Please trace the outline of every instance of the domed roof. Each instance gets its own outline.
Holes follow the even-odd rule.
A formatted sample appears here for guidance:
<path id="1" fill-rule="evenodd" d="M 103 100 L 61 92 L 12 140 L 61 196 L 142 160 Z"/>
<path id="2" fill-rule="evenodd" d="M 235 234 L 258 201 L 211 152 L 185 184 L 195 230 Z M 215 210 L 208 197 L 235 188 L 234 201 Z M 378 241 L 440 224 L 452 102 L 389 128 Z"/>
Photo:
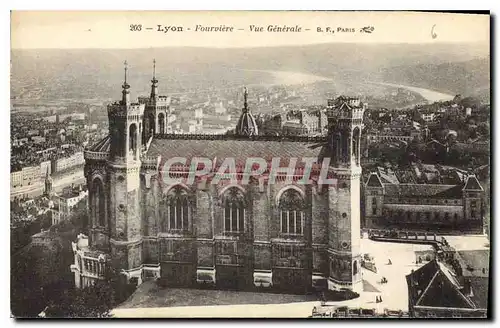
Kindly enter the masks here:
<path id="1" fill-rule="evenodd" d="M 253 136 L 258 135 L 258 127 L 256 123 L 255 119 L 249 110 L 247 100 L 248 93 L 246 87 L 244 89 L 244 106 L 240 117 L 236 126 L 235 131 L 236 135 L 245 136 Z"/>
<path id="2" fill-rule="evenodd" d="M 239 119 L 236 127 L 236 131 L 235 131 L 237 135 L 251 136 L 258 135 L 258 127 L 253 116 L 250 112 L 242 113 Z"/>

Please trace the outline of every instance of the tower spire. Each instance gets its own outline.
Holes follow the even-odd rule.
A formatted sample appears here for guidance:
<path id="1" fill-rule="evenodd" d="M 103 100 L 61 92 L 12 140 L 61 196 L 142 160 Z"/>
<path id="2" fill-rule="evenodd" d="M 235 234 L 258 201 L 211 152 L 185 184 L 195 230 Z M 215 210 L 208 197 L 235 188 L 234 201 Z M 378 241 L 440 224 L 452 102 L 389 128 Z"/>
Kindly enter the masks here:
<path id="1" fill-rule="evenodd" d="M 126 104 L 130 103 L 130 99 L 129 90 L 130 86 L 127 82 L 127 78 L 128 64 L 126 60 L 124 62 L 124 83 L 122 86 L 123 90 L 122 91 L 122 101 L 125 105 Z"/>
<path id="2" fill-rule="evenodd" d="M 157 60 L 153 59 L 153 77 L 151 81 L 152 83 L 151 90 L 151 94 L 150 98 L 153 99 L 155 99 L 156 98 L 158 94 L 157 89 L 157 85 L 158 81 L 156 78 L 156 61 Z"/>
<path id="3" fill-rule="evenodd" d="M 124 85 L 128 84 L 127 83 L 127 76 L 128 64 L 126 60 L 124 62 Z"/>
<path id="4" fill-rule="evenodd" d="M 45 189 L 44 191 L 46 196 L 52 196 L 52 184 L 53 182 L 50 173 L 50 168 L 48 165 L 47 168 L 45 180 Z"/>
<path id="5" fill-rule="evenodd" d="M 244 113 L 248 112 L 248 102 L 247 104 L 248 91 L 245 85 L 244 90 L 244 106 L 243 111 Z"/>
<path id="6" fill-rule="evenodd" d="M 157 60 L 153 59 L 153 80 L 155 80 L 155 73 L 156 65 L 156 61 Z"/>

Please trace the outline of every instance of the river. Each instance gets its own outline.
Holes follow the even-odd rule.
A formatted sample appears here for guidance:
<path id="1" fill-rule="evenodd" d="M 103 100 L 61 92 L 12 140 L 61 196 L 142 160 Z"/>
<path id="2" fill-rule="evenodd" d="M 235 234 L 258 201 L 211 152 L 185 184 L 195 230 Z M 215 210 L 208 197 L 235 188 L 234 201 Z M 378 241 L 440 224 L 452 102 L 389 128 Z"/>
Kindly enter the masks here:
<path id="1" fill-rule="evenodd" d="M 334 78 L 325 77 L 306 73 L 289 71 L 264 70 L 242 69 L 244 71 L 263 72 L 273 75 L 274 81 L 269 85 L 289 85 L 310 84 L 322 81 L 334 81 Z M 407 89 L 408 90 L 419 94 L 430 103 L 441 101 L 452 100 L 455 96 L 428 89 L 405 85 L 382 82 L 364 82 L 365 85 L 373 84 L 391 87 Z"/>
<path id="2" fill-rule="evenodd" d="M 446 101 L 454 99 L 454 95 L 447 94 L 438 92 L 433 90 L 422 88 L 411 86 L 397 84 L 381 82 L 370 82 L 370 83 L 387 86 L 399 88 L 403 88 L 408 90 L 419 94 L 429 102 L 431 103 L 441 101 Z"/>

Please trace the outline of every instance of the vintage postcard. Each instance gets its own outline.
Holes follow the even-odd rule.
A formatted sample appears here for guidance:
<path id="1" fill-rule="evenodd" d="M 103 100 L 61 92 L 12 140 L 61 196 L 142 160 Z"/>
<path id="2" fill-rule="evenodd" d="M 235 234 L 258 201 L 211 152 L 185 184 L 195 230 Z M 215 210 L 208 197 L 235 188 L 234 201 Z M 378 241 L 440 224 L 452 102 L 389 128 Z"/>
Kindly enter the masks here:
<path id="1" fill-rule="evenodd" d="M 11 312 L 13 317 L 61 318 L 235 318 L 488 318 L 489 314 L 490 250 L 490 13 L 279 11 L 12 11 L 11 16 L 11 170 L 10 174 Z"/>

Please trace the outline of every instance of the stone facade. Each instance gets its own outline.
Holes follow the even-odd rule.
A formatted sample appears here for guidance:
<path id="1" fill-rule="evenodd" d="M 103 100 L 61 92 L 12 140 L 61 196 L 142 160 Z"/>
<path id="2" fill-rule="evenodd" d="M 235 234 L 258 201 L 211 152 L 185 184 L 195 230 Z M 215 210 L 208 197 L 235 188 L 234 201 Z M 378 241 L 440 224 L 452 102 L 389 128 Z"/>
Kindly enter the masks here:
<path id="1" fill-rule="evenodd" d="M 228 288 L 243 289 L 254 286 L 273 287 L 304 292 L 318 283 L 332 289 L 345 288 L 361 290 L 360 249 L 360 135 L 364 105 L 355 99 L 340 97 L 328 109 L 329 136 L 320 138 L 294 137 L 289 138 L 248 136 L 156 135 L 151 138 L 141 138 L 144 105 L 129 103 L 128 83 L 124 82 L 122 102 L 109 106 L 110 136 L 86 150 L 85 174 L 89 185 L 91 222 L 90 233 L 90 247 L 109 254 L 109 263 L 130 278 L 136 277 L 139 283 L 146 279 L 159 278 L 168 286 L 193 286 L 202 283 Z M 293 157 L 314 157 L 317 163 L 326 158 L 330 159 L 330 166 L 314 166 L 310 183 L 301 183 L 304 173 L 304 167 L 297 168 L 290 179 L 280 173 L 274 183 L 269 170 L 243 184 L 245 173 L 234 173 L 213 184 L 213 173 L 198 178 L 192 183 L 186 183 L 190 164 L 186 163 L 174 167 L 169 174 L 180 178 L 176 183 L 165 181 L 162 163 L 171 158 L 184 157 L 190 162 L 196 156 L 214 158 L 214 171 L 224 158 L 235 157 L 238 167 L 246 158 L 258 156 L 265 158 L 278 157 L 287 162 Z M 324 184 L 318 180 L 320 170 L 324 169 L 333 184 Z M 157 93 L 153 86 L 151 98 Z M 245 105 L 243 115 L 249 112 Z"/>
<path id="2" fill-rule="evenodd" d="M 474 174 L 467 175 L 462 183 L 454 185 L 440 184 L 403 184 L 386 182 L 376 173 L 371 173 L 364 187 L 364 200 L 365 228 L 389 228 L 413 230 L 425 230 L 446 232 L 483 233 L 483 206 L 484 190 Z"/>

